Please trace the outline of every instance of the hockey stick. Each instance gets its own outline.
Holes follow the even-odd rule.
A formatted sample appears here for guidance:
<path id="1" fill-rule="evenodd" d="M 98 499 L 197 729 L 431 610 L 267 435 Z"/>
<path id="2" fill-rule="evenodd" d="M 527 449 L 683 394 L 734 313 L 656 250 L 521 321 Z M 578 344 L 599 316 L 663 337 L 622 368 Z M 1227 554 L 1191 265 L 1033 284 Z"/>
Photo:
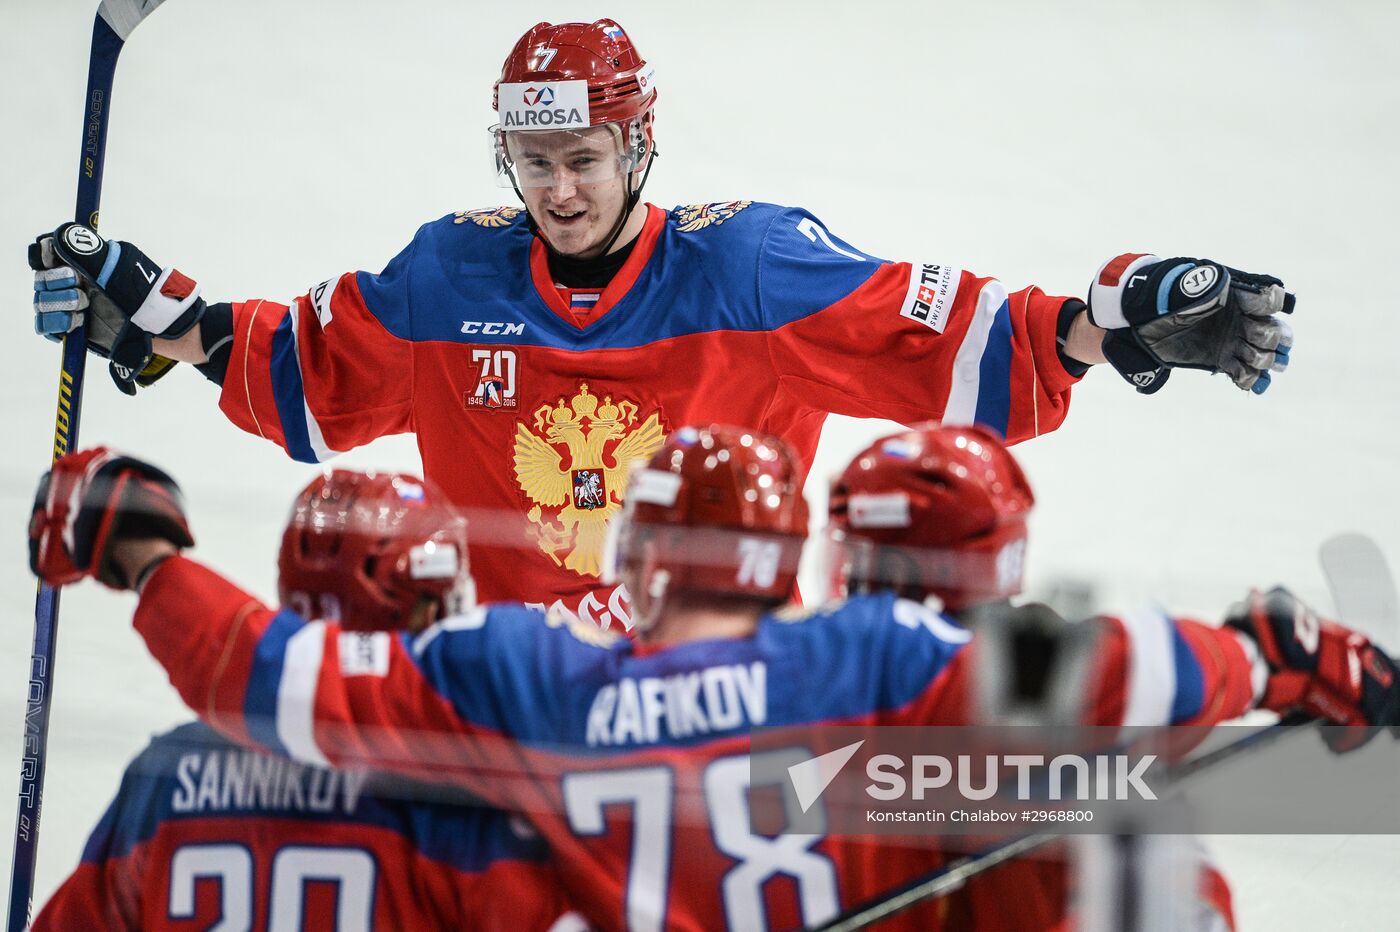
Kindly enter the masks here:
<path id="1" fill-rule="evenodd" d="M 20 932 L 28 926 L 32 904 L 49 719 L 51 708 L 59 601 L 59 592 L 40 582 L 36 599 L 35 626 L 23 731 L 23 750 L 7 929 L 11 932 Z M 98 221 L 111 93 L 117 59 L 131 32 L 165 0 L 102 0 L 96 14 L 92 36 L 75 214 L 75 220 L 95 228 Z M 64 338 L 58 393 L 52 460 L 56 460 L 77 445 L 86 360 L 87 319 Z"/>
<path id="2" fill-rule="evenodd" d="M 1341 620 L 1369 636 L 1384 632 L 1379 642 L 1391 641 L 1400 629 L 1400 598 L 1384 555 L 1372 539 L 1359 534 L 1343 534 L 1325 541 L 1319 552 L 1320 561 Z M 1022 856 L 1065 837 L 1057 833 L 1038 833 L 1007 840 L 955 860 L 864 903 L 855 906 L 823 924 L 813 927 L 813 932 L 847 932 L 862 929 L 924 901 L 953 892 L 970 879 L 1016 857 Z M 1175 779 L 1184 779 L 1237 756 L 1270 744 L 1297 726 L 1316 721 L 1305 713 L 1295 712 L 1247 736 L 1188 761 L 1173 770 Z"/>
<path id="3" fill-rule="evenodd" d="M 1400 599 L 1387 559 L 1373 539 L 1359 533 L 1344 533 L 1330 538 L 1321 545 L 1319 556 L 1339 618 L 1346 625 L 1359 631 L 1391 650 L 1397 647 L 1392 642 L 1400 628 Z"/>

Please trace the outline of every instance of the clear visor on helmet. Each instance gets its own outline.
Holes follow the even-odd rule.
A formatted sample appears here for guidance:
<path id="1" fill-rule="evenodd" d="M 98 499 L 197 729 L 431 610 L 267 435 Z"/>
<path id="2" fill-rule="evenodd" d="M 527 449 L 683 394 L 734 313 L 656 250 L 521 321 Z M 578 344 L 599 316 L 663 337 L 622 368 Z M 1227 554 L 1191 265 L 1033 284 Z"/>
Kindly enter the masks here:
<path id="1" fill-rule="evenodd" d="M 824 535 L 821 570 L 828 599 L 837 600 L 857 595 L 888 591 L 920 601 L 935 599 L 960 605 L 1012 595 L 1021 589 L 1025 540 L 1017 539 L 989 552 L 976 549 L 918 548 L 905 545 L 893 546 L 850 534 L 841 528 L 828 527 Z"/>
<path id="2" fill-rule="evenodd" d="M 571 130 L 504 130 L 498 125 L 490 128 L 498 186 L 508 188 L 540 188 L 605 183 L 622 178 L 641 167 L 645 146 L 638 122 L 632 120 L 626 128 L 616 123 Z"/>

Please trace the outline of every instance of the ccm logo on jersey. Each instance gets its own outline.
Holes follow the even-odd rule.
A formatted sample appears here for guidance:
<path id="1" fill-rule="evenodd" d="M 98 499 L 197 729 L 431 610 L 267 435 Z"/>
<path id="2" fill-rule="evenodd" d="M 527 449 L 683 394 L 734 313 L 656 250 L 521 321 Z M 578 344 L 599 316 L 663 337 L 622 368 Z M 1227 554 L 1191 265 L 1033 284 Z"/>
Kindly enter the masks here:
<path id="1" fill-rule="evenodd" d="M 460 330 L 461 334 L 496 336 L 494 335 L 511 336 L 523 336 L 525 325 L 521 323 L 513 323 L 493 321 L 464 321 Z"/>
<path id="2" fill-rule="evenodd" d="M 960 269 L 934 264 L 925 264 L 912 266 L 909 286 L 899 315 L 923 324 L 936 332 L 943 333 L 949 311 L 955 300 L 961 275 Z"/>

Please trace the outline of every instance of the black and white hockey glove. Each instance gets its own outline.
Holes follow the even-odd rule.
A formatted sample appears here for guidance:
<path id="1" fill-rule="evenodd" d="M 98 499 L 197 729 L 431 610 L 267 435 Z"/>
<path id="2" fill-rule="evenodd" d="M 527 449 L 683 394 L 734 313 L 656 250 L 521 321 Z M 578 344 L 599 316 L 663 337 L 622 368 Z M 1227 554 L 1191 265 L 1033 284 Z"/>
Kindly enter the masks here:
<path id="1" fill-rule="evenodd" d="M 1164 385 L 1172 368 L 1193 368 L 1226 373 L 1239 388 L 1262 394 L 1270 384 L 1270 372 L 1281 372 L 1287 367 L 1293 340 L 1292 329 L 1279 315 L 1293 313 L 1295 298 L 1276 277 L 1242 272 L 1209 260 L 1182 257 L 1166 259 L 1144 254 L 1123 254 L 1102 266 L 1091 286 L 1088 303 L 1091 322 L 1108 330 L 1102 348 L 1110 364 L 1142 393 L 1153 393 Z"/>
<path id="2" fill-rule="evenodd" d="M 67 222 L 51 234 L 40 235 L 29 248 L 29 264 L 35 272 L 34 289 L 35 330 L 55 341 L 81 324 L 85 311 L 88 318 L 87 349 L 109 360 L 109 371 L 119 390 L 134 396 L 137 386 L 148 386 L 174 368 L 175 362 L 153 353 L 152 338 L 175 339 L 198 324 L 206 309 L 195 282 L 174 269 L 162 269 L 131 243 L 106 240 L 89 227 Z"/>

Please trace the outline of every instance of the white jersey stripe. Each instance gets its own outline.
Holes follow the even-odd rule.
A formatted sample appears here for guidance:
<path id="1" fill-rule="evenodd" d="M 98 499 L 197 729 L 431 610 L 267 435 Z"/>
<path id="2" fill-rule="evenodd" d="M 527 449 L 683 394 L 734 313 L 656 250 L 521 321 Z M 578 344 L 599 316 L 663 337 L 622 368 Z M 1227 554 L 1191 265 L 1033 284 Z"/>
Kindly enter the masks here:
<path id="1" fill-rule="evenodd" d="M 314 716 L 315 698 L 324 648 L 325 622 L 312 622 L 305 625 L 288 640 L 285 650 L 282 673 L 278 686 L 276 710 L 276 728 L 278 737 L 292 759 L 321 766 L 332 766 L 314 741 Z"/>
<path id="2" fill-rule="evenodd" d="M 1141 609 L 1121 615 L 1128 639 L 1128 692 L 1123 724 L 1127 726 L 1155 726 L 1169 723 L 1177 686 L 1172 637 L 1172 622 L 1160 612 L 1152 609 Z"/>
<path id="3" fill-rule="evenodd" d="M 299 347 L 299 328 L 300 304 L 298 300 L 289 310 L 291 322 L 294 350 L 294 354 L 303 385 L 302 402 L 310 447 L 318 462 L 325 462 L 333 457 L 340 455 L 340 451 L 329 448 L 325 441 L 318 423 L 305 400 L 305 377 L 301 370 Z"/>
<path id="4" fill-rule="evenodd" d="M 990 281 L 984 284 L 978 296 L 973 318 L 955 357 L 949 394 L 942 421 L 949 425 L 962 425 L 975 423 L 980 383 L 981 362 L 996 315 L 1007 301 L 1007 292 L 999 282 Z"/>

